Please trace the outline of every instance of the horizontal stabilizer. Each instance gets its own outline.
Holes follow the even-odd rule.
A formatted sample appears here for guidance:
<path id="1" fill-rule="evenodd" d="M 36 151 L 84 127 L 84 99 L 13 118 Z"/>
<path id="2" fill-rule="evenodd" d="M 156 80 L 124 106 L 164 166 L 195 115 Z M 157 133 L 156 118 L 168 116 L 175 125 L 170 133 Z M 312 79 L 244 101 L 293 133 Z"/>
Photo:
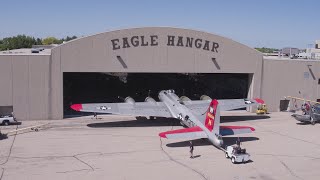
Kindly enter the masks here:
<path id="1" fill-rule="evenodd" d="M 180 129 L 163 132 L 159 134 L 160 137 L 170 139 L 174 139 L 185 138 L 192 139 L 207 138 L 207 136 L 205 132 L 203 132 L 201 128 L 197 126 L 194 127 L 181 129 Z"/>
<path id="2" fill-rule="evenodd" d="M 235 135 L 239 134 L 250 133 L 254 131 L 255 131 L 255 129 L 251 127 L 247 126 L 220 126 L 220 132 L 221 136 Z"/>

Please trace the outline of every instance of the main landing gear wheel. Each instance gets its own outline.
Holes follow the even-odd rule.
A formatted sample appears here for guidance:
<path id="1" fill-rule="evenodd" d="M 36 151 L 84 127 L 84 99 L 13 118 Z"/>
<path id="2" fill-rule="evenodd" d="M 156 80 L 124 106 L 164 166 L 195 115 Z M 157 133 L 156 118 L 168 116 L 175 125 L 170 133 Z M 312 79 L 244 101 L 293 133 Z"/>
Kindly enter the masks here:
<path id="1" fill-rule="evenodd" d="M 235 163 L 235 158 L 233 157 L 232 156 L 231 161 L 234 165 L 236 162 Z"/>
<path id="2" fill-rule="evenodd" d="M 7 120 L 6 120 L 2 123 L 6 126 L 8 126 L 9 125 L 9 121 Z"/>
<path id="3" fill-rule="evenodd" d="M 315 121 L 313 117 L 310 117 L 311 121 L 311 124 L 314 125 L 315 125 Z"/>
<path id="4" fill-rule="evenodd" d="M 226 151 L 225 156 L 227 158 L 229 158 L 228 153 Z"/>

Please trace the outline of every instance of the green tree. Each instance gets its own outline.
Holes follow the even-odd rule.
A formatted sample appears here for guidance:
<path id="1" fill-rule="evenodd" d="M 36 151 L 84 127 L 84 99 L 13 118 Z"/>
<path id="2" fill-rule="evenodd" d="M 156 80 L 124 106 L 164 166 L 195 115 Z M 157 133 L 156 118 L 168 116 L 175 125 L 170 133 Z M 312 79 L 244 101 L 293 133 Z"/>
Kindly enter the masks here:
<path id="1" fill-rule="evenodd" d="M 48 37 L 44 39 L 31 37 L 32 36 L 20 35 L 16 35 L 18 36 L 8 37 L 7 37 L 1 40 L 0 38 L 0 51 L 7 50 L 17 49 L 22 48 L 31 48 L 33 44 L 34 45 L 45 45 L 56 44 L 60 44 L 64 41 L 69 41 L 77 38 L 77 36 L 73 36 L 71 37 L 67 36 L 66 38 L 58 39 L 54 37 Z"/>
<path id="2" fill-rule="evenodd" d="M 273 48 L 269 48 L 264 47 L 260 48 L 254 48 L 257 50 L 263 53 L 272 53 L 276 51 L 278 51 L 278 49 Z"/>
<path id="3" fill-rule="evenodd" d="M 30 36 L 22 35 L 16 35 L 18 36 L 9 37 L 2 39 L 0 45 L 0 50 L 7 50 L 23 48 L 31 48 L 36 42 L 34 38 Z"/>
<path id="4" fill-rule="evenodd" d="M 42 42 L 43 45 L 60 44 L 62 43 L 62 41 L 57 39 L 58 38 L 52 37 L 48 37 L 42 40 Z"/>
<path id="5" fill-rule="evenodd" d="M 3 43 L 2 39 L 1 41 L 0 39 L 0 51 L 4 50 L 5 49 Z"/>
<path id="6" fill-rule="evenodd" d="M 38 38 L 36 40 L 36 45 L 42 45 L 42 39 Z"/>
<path id="7" fill-rule="evenodd" d="M 67 42 L 69 41 L 77 38 L 77 36 L 73 36 L 71 37 L 67 36 L 66 38 L 62 38 L 61 41 L 64 42 L 64 41 Z"/>

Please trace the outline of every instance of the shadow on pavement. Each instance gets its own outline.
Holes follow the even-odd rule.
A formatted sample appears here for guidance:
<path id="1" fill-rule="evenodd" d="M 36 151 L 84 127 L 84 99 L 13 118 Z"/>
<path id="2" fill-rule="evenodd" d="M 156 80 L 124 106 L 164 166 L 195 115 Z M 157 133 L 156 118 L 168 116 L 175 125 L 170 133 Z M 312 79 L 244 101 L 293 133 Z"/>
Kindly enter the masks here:
<path id="1" fill-rule="evenodd" d="M 164 126 L 181 126 L 179 120 L 172 118 L 157 118 L 152 120 L 142 117 L 137 117 L 136 120 L 118 121 L 110 122 L 92 123 L 87 125 L 88 127 L 95 128 L 100 128 L 119 127 L 145 127 Z"/>
<path id="2" fill-rule="evenodd" d="M 192 157 L 194 158 L 193 159 L 201 157 L 201 155 L 196 155 Z"/>
<path id="3" fill-rule="evenodd" d="M 0 140 L 7 139 L 8 139 L 8 135 L 6 134 L 5 134 L 0 133 Z"/>
<path id="4" fill-rule="evenodd" d="M 167 147 L 189 147 L 190 145 L 190 141 L 180 141 L 182 142 L 178 142 L 166 144 Z M 198 139 L 196 140 L 192 140 L 194 146 L 204 146 L 213 145 L 206 139 Z M 235 144 L 238 137 L 223 137 L 224 145 L 227 146 Z M 259 140 L 259 138 L 255 137 L 239 137 L 241 142 L 254 141 Z"/>
<path id="5" fill-rule="evenodd" d="M 263 115 L 252 115 L 248 116 L 221 116 L 221 123 L 228 122 L 234 122 L 245 121 L 256 120 L 260 120 L 269 119 L 270 117 L 271 116 Z"/>
<path id="6" fill-rule="evenodd" d="M 227 146 L 234 145 L 236 142 L 238 138 L 238 137 L 223 137 L 224 145 Z M 259 138 L 255 137 L 239 137 L 239 138 L 241 142 L 246 142 L 259 140 Z"/>
<path id="7" fill-rule="evenodd" d="M 308 122 L 298 122 L 295 124 L 300 125 L 310 125 L 312 123 Z"/>
<path id="8" fill-rule="evenodd" d="M 8 125 L 8 126 L 21 125 L 23 123 L 19 121 L 15 122 L 13 122 Z M 0 126 L 5 126 L 7 125 L 0 124 Z"/>

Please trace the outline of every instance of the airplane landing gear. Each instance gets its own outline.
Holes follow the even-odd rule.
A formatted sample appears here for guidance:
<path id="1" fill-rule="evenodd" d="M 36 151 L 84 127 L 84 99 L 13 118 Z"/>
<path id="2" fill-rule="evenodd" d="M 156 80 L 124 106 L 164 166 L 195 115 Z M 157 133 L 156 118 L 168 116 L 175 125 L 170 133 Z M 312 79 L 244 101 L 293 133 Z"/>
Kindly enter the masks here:
<path id="1" fill-rule="evenodd" d="M 311 115 L 310 120 L 311 124 L 314 125 L 315 125 L 316 122 L 315 121 L 313 117 Z"/>

